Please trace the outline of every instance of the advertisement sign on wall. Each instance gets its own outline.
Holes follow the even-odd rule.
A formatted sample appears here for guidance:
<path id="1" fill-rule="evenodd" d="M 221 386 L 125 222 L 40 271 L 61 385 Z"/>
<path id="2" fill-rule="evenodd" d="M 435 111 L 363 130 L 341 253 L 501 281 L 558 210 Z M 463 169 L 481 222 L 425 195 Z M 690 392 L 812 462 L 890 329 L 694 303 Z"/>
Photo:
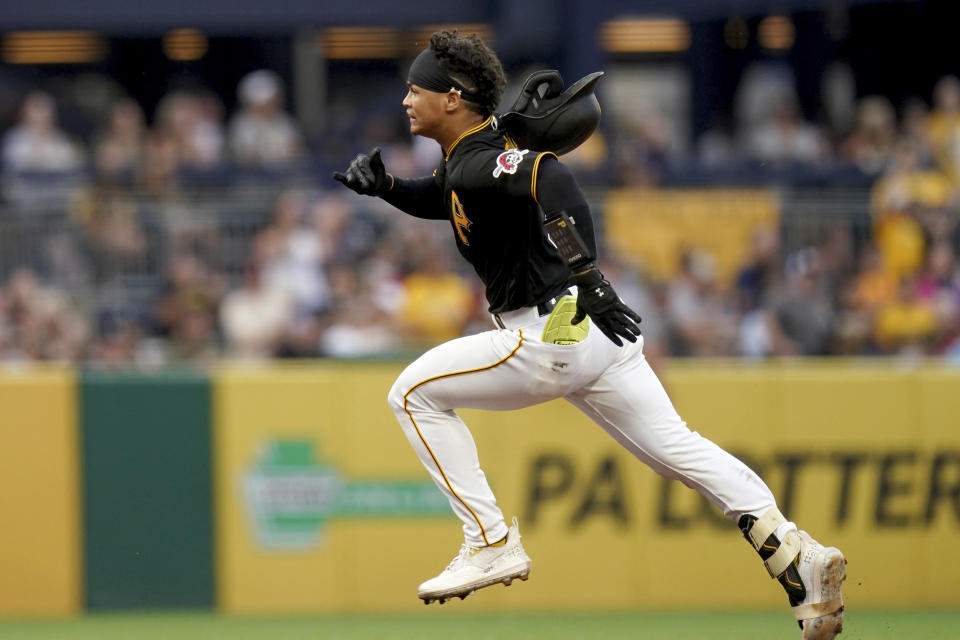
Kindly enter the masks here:
<path id="1" fill-rule="evenodd" d="M 219 605 L 230 612 L 412 610 L 419 604 L 415 586 L 442 570 L 462 543 L 460 524 L 431 485 L 384 400 L 400 365 L 224 371 L 215 382 L 215 418 Z M 714 363 L 672 363 L 664 381 L 687 424 L 745 460 L 767 480 L 785 514 L 825 544 L 842 547 L 850 563 L 845 598 L 860 607 L 959 605 L 956 576 L 942 570 L 938 549 L 949 548 L 960 532 L 960 445 L 955 434 L 955 416 L 960 414 L 960 372 L 946 369 L 902 370 L 865 365 L 809 364 L 787 367 Z M 515 587 L 486 589 L 458 605 L 477 611 L 497 609 L 785 607 L 783 594 L 734 525 L 693 491 L 663 479 L 629 455 L 568 403 L 556 401 L 517 412 L 462 411 L 476 441 L 482 464 L 507 518 L 516 514 L 534 567 L 529 581 Z"/>

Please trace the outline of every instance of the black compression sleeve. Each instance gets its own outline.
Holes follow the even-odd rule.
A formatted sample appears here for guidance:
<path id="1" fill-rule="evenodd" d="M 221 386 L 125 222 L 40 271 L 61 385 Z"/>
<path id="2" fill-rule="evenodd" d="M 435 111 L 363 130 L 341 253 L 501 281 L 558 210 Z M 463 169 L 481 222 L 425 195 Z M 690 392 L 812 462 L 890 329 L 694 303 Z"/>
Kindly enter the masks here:
<path id="1" fill-rule="evenodd" d="M 547 219 L 563 211 L 573 219 L 577 230 L 590 252 L 589 260 L 594 260 L 598 253 L 592 216 L 583 193 L 571 171 L 552 156 L 544 156 L 541 160 L 537 175 L 536 193 L 538 201 Z"/>
<path id="2" fill-rule="evenodd" d="M 393 186 L 381 195 L 382 199 L 408 214 L 417 217 L 427 219 L 444 219 L 448 217 L 444 211 L 442 190 L 434 178 L 429 176 L 415 179 L 404 179 L 394 178 Z"/>

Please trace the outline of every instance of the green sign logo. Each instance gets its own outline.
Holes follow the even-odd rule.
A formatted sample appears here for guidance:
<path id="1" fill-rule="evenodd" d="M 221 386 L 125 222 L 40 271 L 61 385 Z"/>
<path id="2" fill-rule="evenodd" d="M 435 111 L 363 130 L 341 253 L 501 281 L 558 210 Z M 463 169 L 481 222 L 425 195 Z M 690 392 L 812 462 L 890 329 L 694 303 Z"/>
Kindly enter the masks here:
<path id="1" fill-rule="evenodd" d="M 324 524 L 333 518 L 398 517 L 450 515 L 450 508 L 446 498 L 432 482 L 397 480 L 352 480 L 343 476 L 336 467 L 317 458 L 312 442 L 304 440 L 275 440 L 269 442 L 260 456 L 244 477 L 243 487 L 244 495 L 258 541 L 266 548 L 314 548 L 322 544 Z"/>

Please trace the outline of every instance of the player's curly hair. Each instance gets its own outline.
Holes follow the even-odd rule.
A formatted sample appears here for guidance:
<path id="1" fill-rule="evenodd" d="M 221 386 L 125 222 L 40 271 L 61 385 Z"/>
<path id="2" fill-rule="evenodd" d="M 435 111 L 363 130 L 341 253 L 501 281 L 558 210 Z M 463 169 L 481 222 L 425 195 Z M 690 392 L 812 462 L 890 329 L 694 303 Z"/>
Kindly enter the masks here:
<path id="1" fill-rule="evenodd" d="M 450 31 L 443 30 L 433 33 L 430 40 L 430 49 L 438 59 L 440 68 L 451 76 L 466 90 L 480 97 L 480 102 L 464 101 L 468 108 L 486 117 L 492 114 L 499 103 L 506 85 L 506 77 L 501 63 L 494 52 L 475 34 L 460 36 L 456 30 Z"/>

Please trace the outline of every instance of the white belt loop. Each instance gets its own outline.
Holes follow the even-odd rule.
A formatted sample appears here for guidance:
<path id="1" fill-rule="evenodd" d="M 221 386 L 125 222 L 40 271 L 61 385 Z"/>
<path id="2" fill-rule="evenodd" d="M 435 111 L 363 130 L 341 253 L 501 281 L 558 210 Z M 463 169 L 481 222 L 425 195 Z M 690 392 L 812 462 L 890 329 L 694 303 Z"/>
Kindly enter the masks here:
<path id="1" fill-rule="evenodd" d="M 495 323 L 502 328 L 511 330 L 525 327 L 537 322 L 540 318 L 537 308 L 533 307 L 526 307 L 493 315 Z"/>

